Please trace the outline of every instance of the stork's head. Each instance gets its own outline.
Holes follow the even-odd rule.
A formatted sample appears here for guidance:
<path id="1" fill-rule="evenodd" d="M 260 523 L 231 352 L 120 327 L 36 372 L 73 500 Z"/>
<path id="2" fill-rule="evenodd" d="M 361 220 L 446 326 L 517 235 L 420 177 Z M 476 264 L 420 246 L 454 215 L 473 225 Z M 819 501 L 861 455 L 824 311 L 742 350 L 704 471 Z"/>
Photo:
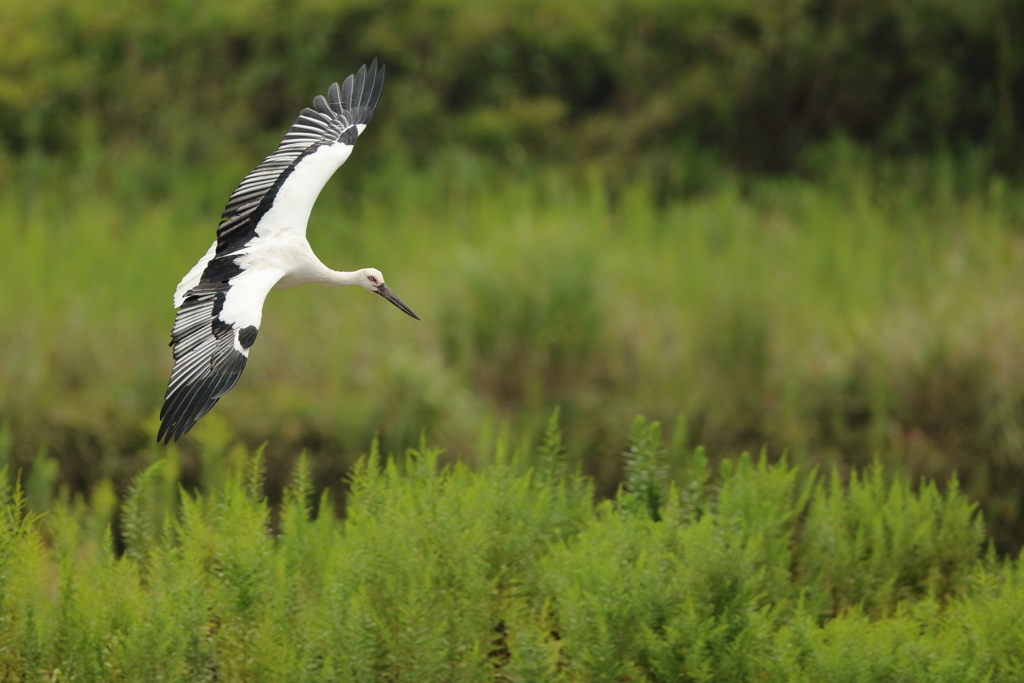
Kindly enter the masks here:
<path id="1" fill-rule="evenodd" d="M 401 301 L 386 285 L 382 274 L 379 270 L 372 268 L 365 268 L 359 271 L 361 278 L 360 285 L 369 291 L 379 295 L 392 303 L 398 308 L 410 316 L 418 320 L 418 316 Z"/>

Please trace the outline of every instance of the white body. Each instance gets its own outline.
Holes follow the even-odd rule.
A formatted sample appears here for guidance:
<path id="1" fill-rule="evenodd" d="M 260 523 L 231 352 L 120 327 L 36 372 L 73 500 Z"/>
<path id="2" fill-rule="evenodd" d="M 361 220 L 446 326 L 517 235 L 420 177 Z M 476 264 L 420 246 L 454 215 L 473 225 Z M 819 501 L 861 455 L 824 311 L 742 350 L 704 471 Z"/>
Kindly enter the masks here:
<path id="1" fill-rule="evenodd" d="M 257 237 L 238 252 L 236 263 L 245 271 L 234 278 L 220 315 L 221 319 L 238 327 L 260 326 L 263 304 L 270 289 L 285 289 L 308 283 L 317 283 L 329 286 L 361 285 L 366 281 L 363 271 L 347 272 L 330 270 L 314 254 L 306 238 L 308 220 L 318 194 L 333 174 L 350 156 L 353 146 L 339 142 L 319 149 L 301 160 L 279 190 L 273 206 L 262 218 L 257 229 Z M 174 297 L 175 307 L 180 306 L 191 289 L 197 285 L 210 260 L 216 255 L 217 240 L 177 286 Z M 249 349 L 239 349 L 247 356 Z"/>

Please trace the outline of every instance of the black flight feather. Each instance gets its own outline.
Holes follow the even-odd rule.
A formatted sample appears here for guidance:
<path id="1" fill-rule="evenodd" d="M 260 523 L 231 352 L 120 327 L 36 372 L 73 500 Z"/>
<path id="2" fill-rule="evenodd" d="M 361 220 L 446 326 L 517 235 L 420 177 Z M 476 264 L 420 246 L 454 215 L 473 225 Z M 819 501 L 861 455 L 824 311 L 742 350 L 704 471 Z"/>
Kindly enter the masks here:
<path id="1" fill-rule="evenodd" d="M 366 124 L 371 118 L 383 84 L 384 68 L 378 70 L 375 58 L 369 68 L 362 66 L 355 76 L 348 75 L 340 89 L 334 83 L 329 89 L 327 99 L 319 95 L 313 100 L 313 108 L 306 108 L 301 111 L 276 151 L 267 157 L 243 180 L 232 194 L 224 210 L 218 230 L 217 256 L 236 252 L 255 236 L 259 221 L 271 207 L 283 181 L 302 157 L 319 145 L 337 143 L 348 128 L 360 124 Z M 353 85 L 358 85 L 355 100 L 353 96 Z"/>

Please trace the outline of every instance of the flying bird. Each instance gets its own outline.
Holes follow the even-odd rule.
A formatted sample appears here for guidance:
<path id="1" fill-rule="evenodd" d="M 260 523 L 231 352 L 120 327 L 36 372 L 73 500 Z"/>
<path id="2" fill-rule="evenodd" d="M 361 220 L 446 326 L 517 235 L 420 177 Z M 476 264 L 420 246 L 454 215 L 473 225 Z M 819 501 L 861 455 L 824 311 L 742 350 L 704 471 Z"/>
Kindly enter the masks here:
<path id="1" fill-rule="evenodd" d="M 385 69 L 374 60 L 368 68 L 364 65 L 340 85 L 330 85 L 327 98 L 317 95 L 312 108 L 303 109 L 276 150 L 246 176 L 232 194 L 221 217 L 216 239 L 206 253 L 178 284 L 173 299 L 177 311 L 171 336 L 174 364 L 160 414 L 161 423 L 156 440 L 168 443 L 189 431 L 238 381 L 260 328 L 263 302 L 271 289 L 285 289 L 309 282 L 330 286 L 359 286 L 384 298 L 415 319 L 419 317 L 388 288 L 380 271 L 370 267 L 350 272 L 329 270 L 313 253 L 305 234 L 310 213 L 318 194 L 335 171 L 348 159 L 358 138 L 369 124 L 382 91 Z"/>

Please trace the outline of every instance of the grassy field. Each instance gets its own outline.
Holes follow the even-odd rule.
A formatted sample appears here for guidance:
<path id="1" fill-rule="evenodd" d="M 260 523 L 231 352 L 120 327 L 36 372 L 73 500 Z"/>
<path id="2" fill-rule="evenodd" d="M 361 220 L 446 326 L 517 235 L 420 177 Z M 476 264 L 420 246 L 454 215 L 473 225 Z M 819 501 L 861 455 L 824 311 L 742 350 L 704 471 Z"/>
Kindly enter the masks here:
<path id="1" fill-rule="evenodd" d="M 325 191 L 312 216 L 309 240 L 326 263 L 342 270 L 374 265 L 423 320 L 415 322 L 361 292 L 306 287 L 270 295 L 263 328 L 243 379 L 181 446 L 186 482 L 199 478 L 198 448 L 228 448 L 233 434 L 250 447 L 269 439 L 268 461 L 274 483 L 286 475 L 300 447 L 309 449 L 318 486 L 334 485 L 375 433 L 386 452 L 400 452 L 424 431 L 453 458 L 468 457 L 480 440 L 509 424 L 527 441 L 555 406 L 561 406 L 571 450 L 606 495 L 621 477 L 622 429 L 639 412 L 678 425 L 685 443 L 706 445 L 715 457 L 766 445 L 774 458 L 787 448 L 793 460 L 864 465 L 875 455 L 911 474 L 943 475 L 959 470 L 967 493 L 982 501 L 1001 548 L 1012 549 L 1024 541 L 1015 531 L 1024 484 L 1024 361 L 1022 205 L 1018 188 L 998 181 L 964 192 L 948 166 L 871 168 L 846 149 L 817 181 L 717 181 L 716 189 L 688 198 L 662 199 L 641 181 L 610 193 L 598 174 L 574 176 L 552 170 L 510 176 L 470 157 L 452 156 L 428 175 L 399 165 L 364 180 L 358 192 L 346 187 L 345 175 L 361 173 L 354 160 Z M 121 483 L 163 452 L 151 443 L 171 359 L 167 344 L 173 288 L 211 241 L 221 203 L 247 166 L 231 166 L 182 174 L 160 191 L 140 190 L 138 178 L 98 174 L 53 175 L 47 167 L 11 176 L 0 197 L 0 414 L 7 425 L 2 450 L 16 467 L 50 456 L 57 479 L 83 491 L 105 477 Z"/>
<path id="2" fill-rule="evenodd" d="M 315 505 L 307 459 L 300 459 L 279 510 L 271 512 L 264 497 L 265 472 L 260 454 L 204 454 L 225 476 L 202 493 L 189 494 L 176 487 L 178 464 L 173 452 L 136 478 L 119 516 L 121 534 L 110 536 L 111 498 L 53 500 L 44 519 L 32 514 L 21 490 L 4 488 L 0 523 L 0 680 L 91 681 L 651 681 L 1017 681 L 1022 673 L 1020 625 L 1024 594 L 1020 567 L 985 554 L 982 524 L 954 481 L 913 491 L 906 478 L 884 474 L 880 465 L 853 474 L 847 489 L 834 477 L 743 456 L 710 469 L 704 451 L 662 441 L 658 424 L 636 420 L 627 443 L 625 488 L 613 499 L 594 505 L 592 484 L 568 468 L 557 423 L 551 422 L 538 448 L 516 448 L 504 439 L 476 454 L 474 471 L 461 464 L 438 471 L 438 451 L 422 445 L 386 462 L 375 447 L 353 468 L 345 521 L 335 519 L 326 496 Z"/>

